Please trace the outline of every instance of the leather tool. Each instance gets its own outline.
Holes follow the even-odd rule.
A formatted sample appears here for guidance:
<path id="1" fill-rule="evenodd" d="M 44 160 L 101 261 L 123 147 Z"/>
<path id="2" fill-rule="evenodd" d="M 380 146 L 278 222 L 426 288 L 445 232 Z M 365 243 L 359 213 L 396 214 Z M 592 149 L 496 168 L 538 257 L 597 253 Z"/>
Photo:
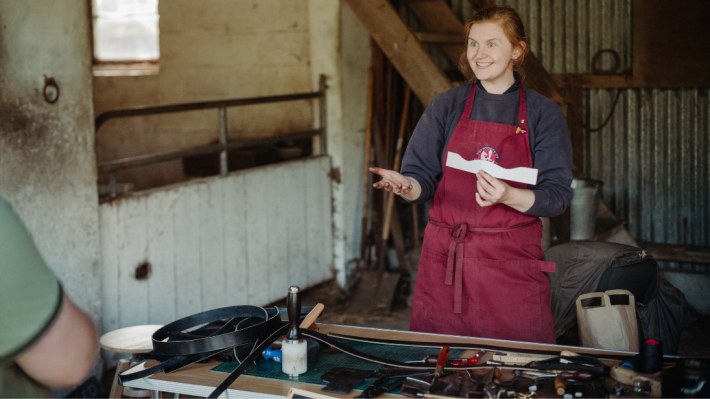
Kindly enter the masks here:
<path id="1" fill-rule="evenodd" d="M 282 372 L 290 376 L 297 376 L 303 374 L 307 371 L 308 364 L 307 359 L 307 345 L 301 333 L 299 315 L 301 302 L 299 294 L 300 288 L 296 286 L 291 286 L 288 292 L 287 299 L 289 322 L 289 327 L 286 340 L 282 341 Z"/>
<path id="2" fill-rule="evenodd" d="M 440 351 L 438 356 L 436 365 L 435 374 L 430 387 L 430 391 L 434 386 L 436 382 L 440 376 L 443 370 L 446 366 L 448 359 L 450 355 L 450 348 L 447 346 L 443 346 Z"/>

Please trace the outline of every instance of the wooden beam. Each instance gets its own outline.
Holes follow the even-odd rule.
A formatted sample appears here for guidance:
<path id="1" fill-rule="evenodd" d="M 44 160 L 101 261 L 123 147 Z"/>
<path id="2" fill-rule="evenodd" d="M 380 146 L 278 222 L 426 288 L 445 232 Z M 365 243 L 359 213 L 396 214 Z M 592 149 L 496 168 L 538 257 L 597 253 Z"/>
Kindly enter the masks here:
<path id="1" fill-rule="evenodd" d="M 430 34 L 457 35 L 460 39 L 457 43 L 442 44 L 441 48 L 454 65 L 458 66 L 460 57 L 465 51 L 465 42 L 464 38 L 463 25 L 456 15 L 452 12 L 448 5 L 442 0 L 433 0 L 424 2 L 420 1 L 410 2 L 407 3 L 410 8 L 420 20 Z"/>
<path id="2" fill-rule="evenodd" d="M 710 1 L 686 0 L 675 0 L 671 3 L 667 0 L 633 0 L 633 72 L 634 86 L 639 87 L 687 88 L 710 87 L 710 30 L 707 25 L 710 20 Z"/>
<path id="3" fill-rule="evenodd" d="M 675 262 L 694 263 L 710 264 L 710 247 L 702 247 L 683 245 L 664 244 L 644 241 L 640 241 L 641 248 L 645 250 L 650 255 L 657 260 L 671 261 Z"/>
<path id="4" fill-rule="evenodd" d="M 417 32 L 413 34 L 420 42 L 425 43 L 456 44 L 460 45 L 464 42 L 464 38 L 461 33 L 455 34 L 447 34 L 427 33 Z"/>
<path id="5" fill-rule="evenodd" d="M 587 89 L 606 89 L 617 88 L 622 89 L 635 87 L 632 75 L 604 75 L 582 74 L 553 74 L 552 77 L 554 82 L 560 87 L 566 85 L 567 81 L 570 77 L 579 77 L 581 80 L 582 88 Z"/>
<path id="6" fill-rule="evenodd" d="M 453 85 L 433 61 L 400 18 L 397 12 L 387 0 L 346 0 L 353 11 L 369 32 L 372 37 L 387 56 L 422 103 L 426 106 L 437 95 L 452 88 Z"/>
<path id="7" fill-rule="evenodd" d="M 443 0 L 407 2 L 409 6 L 430 33 L 437 34 L 454 34 L 463 35 L 464 25 Z M 534 55 L 530 52 L 523 66 L 526 76 L 524 84 L 529 87 L 559 104 L 565 104 L 564 98 L 559 92 L 552 78 Z M 458 44 L 442 44 L 442 49 L 453 63 L 458 66 L 460 57 L 465 51 L 465 44 L 463 40 Z M 469 0 L 475 8 L 491 6 L 492 2 L 489 0 Z"/>

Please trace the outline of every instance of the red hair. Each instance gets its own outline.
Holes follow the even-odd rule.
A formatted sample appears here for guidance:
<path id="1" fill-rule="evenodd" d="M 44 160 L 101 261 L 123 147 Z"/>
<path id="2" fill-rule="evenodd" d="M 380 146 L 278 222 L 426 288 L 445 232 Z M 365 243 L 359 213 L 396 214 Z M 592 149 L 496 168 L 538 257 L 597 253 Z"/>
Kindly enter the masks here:
<path id="1" fill-rule="evenodd" d="M 521 65 L 523 64 L 525 56 L 529 51 L 524 24 L 516 11 L 511 6 L 498 6 L 486 8 L 478 12 L 466 23 L 464 28 L 465 44 L 466 49 L 468 45 L 468 35 L 473 25 L 480 23 L 490 22 L 499 23 L 506 37 L 514 48 L 519 48 L 522 50 L 521 54 L 518 58 L 513 60 L 513 69 L 521 75 L 521 82 L 525 75 Z M 459 67 L 466 79 L 467 84 L 473 82 L 476 78 L 464 51 L 459 60 Z"/>

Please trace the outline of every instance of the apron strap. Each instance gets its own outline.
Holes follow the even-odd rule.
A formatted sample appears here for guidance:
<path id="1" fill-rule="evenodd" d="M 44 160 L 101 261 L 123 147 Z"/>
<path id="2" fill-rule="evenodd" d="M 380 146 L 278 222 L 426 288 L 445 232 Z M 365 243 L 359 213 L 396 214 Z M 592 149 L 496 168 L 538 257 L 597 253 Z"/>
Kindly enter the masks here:
<path id="1" fill-rule="evenodd" d="M 522 224 L 507 228 L 468 228 L 467 223 L 461 223 L 453 226 L 430 219 L 429 223 L 436 226 L 452 230 L 447 259 L 447 265 L 444 284 L 448 285 L 454 285 L 454 313 L 458 314 L 462 313 L 462 305 L 463 263 L 465 239 L 468 231 L 473 232 L 496 233 L 516 230 L 531 226 L 540 219 L 535 218 L 530 221 Z M 540 266 L 542 271 L 548 271 L 549 268 L 549 267 Z M 545 264 L 549 262 L 539 262 Z M 551 271 L 554 271 L 554 265 Z"/>

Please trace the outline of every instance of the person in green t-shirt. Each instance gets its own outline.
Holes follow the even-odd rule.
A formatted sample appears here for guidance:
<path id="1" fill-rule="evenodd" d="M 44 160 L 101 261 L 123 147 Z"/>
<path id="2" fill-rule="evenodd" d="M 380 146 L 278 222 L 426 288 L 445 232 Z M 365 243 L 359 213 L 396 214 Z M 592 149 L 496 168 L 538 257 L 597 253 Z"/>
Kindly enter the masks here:
<path id="1" fill-rule="evenodd" d="M 51 397 L 50 387 L 60 388 L 75 385 L 83 381 L 93 367 L 98 349 L 98 336 L 92 320 L 74 304 L 64 293 L 57 279 L 45 264 L 23 224 L 4 199 L 0 196 L 0 397 Z"/>

